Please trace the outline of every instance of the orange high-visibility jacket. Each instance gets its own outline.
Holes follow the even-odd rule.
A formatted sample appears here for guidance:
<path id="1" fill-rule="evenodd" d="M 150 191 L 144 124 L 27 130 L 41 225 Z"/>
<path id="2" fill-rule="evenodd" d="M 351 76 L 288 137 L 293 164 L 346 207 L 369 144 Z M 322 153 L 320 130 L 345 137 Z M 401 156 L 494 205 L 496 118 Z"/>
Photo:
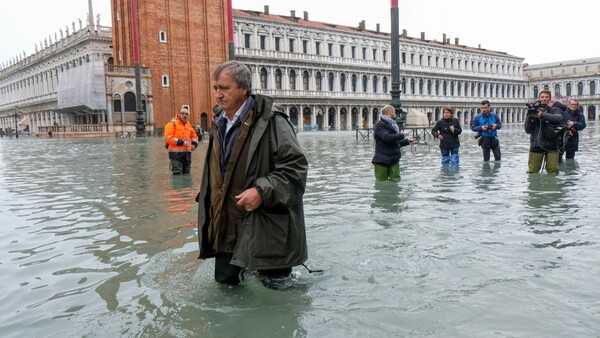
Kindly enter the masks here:
<path id="1" fill-rule="evenodd" d="M 192 151 L 192 144 L 197 144 L 198 138 L 194 129 L 190 122 L 184 123 L 176 117 L 165 125 L 164 132 L 164 138 L 170 152 Z M 187 141 L 185 145 L 176 145 L 183 143 L 179 140 Z"/>

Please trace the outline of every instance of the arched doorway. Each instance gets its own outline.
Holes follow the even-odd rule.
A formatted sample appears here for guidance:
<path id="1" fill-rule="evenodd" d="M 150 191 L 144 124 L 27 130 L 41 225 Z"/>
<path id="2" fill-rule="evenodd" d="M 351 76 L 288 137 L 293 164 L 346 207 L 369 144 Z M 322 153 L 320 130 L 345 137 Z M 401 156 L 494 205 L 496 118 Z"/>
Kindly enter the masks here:
<path id="1" fill-rule="evenodd" d="M 330 107 L 328 110 L 328 114 L 329 130 L 335 130 L 336 128 L 336 123 L 335 114 L 336 110 L 334 107 Z"/>
<path id="2" fill-rule="evenodd" d="M 588 107 L 588 111 L 587 118 L 588 121 L 596 121 L 596 107 L 592 105 Z"/>

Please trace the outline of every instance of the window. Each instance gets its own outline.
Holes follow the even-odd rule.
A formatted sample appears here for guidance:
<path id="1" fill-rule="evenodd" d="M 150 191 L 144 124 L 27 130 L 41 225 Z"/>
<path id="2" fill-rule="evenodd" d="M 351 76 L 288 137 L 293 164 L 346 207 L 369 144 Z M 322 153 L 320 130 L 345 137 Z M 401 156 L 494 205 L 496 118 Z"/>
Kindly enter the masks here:
<path id="1" fill-rule="evenodd" d="M 404 51 L 401 55 L 401 60 L 402 64 L 406 64 L 406 54 Z"/>
<path id="2" fill-rule="evenodd" d="M 275 49 L 276 51 L 280 51 L 281 49 L 281 38 L 279 37 L 275 37 Z"/>
<path id="3" fill-rule="evenodd" d="M 289 52 L 294 53 L 295 51 L 294 46 L 295 42 L 294 39 L 289 39 Z"/>
<path id="4" fill-rule="evenodd" d="M 367 48 L 365 47 L 363 47 L 362 50 L 363 59 L 366 60 L 367 58 Z"/>
<path id="5" fill-rule="evenodd" d="M 340 57 L 345 57 L 345 47 L 344 45 L 340 45 Z"/>
<path id="6" fill-rule="evenodd" d="M 419 55 L 419 65 L 423 65 L 423 55 Z"/>
<path id="7" fill-rule="evenodd" d="M 572 94 L 572 85 L 571 83 L 567 83 L 566 88 L 566 96 L 571 96 Z M 537 95 L 534 96 L 537 97 Z"/>
<path id="8" fill-rule="evenodd" d="M 387 50 L 383 50 L 383 61 L 386 62 L 388 61 L 388 57 L 387 59 L 388 53 L 387 53 L 388 51 Z"/>
<path id="9" fill-rule="evenodd" d="M 296 90 L 296 74 L 294 70 L 291 70 L 289 74 L 289 86 L 290 90 Z"/>
<path id="10" fill-rule="evenodd" d="M 333 43 L 329 43 L 328 46 L 328 54 L 329 56 L 333 56 Z"/>
<path id="11" fill-rule="evenodd" d="M 410 64 L 414 64 L 414 55 L 412 52 L 410 55 Z"/>
<path id="12" fill-rule="evenodd" d="M 168 75 L 163 75 L 162 78 L 162 86 L 165 87 L 169 87 L 169 79 Z"/>
<path id="13" fill-rule="evenodd" d="M 167 35 L 165 31 L 161 30 L 159 33 L 159 42 L 164 43 L 168 42 L 167 41 Z"/>
<path id="14" fill-rule="evenodd" d="M 383 86 L 382 91 L 383 89 L 383 93 L 388 93 L 388 79 L 389 78 L 385 77 L 384 76 L 382 84 Z"/>
<path id="15" fill-rule="evenodd" d="M 368 88 L 368 79 L 366 75 L 363 75 L 362 79 L 362 83 L 363 91 L 364 92 L 366 93 Z"/>
<path id="16" fill-rule="evenodd" d="M 309 75 L 308 71 L 304 71 L 303 74 L 303 90 L 309 90 Z"/>
<path id="17" fill-rule="evenodd" d="M 596 83 L 595 81 L 591 81 L 590 84 L 590 93 L 588 94 L 592 95 L 595 95 L 596 93 Z"/>
<path id="18" fill-rule="evenodd" d="M 352 92 L 356 92 L 357 90 L 357 77 L 354 73 L 351 78 L 351 82 Z"/>
<path id="19" fill-rule="evenodd" d="M 260 76 L 261 88 L 263 89 L 267 89 L 268 87 L 267 88 L 268 82 L 267 84 L 268 76 L 266 68 L 263 67 L 260 72 Z"/>
<path id="20" fill-rule="evenodd" d="M 578 94 L 576 94 L 580 96 L 585 94 L 583 94 L 583 89 L 584 85 L 583 82 L 579 82 L 578 85 Z"/>
<path id="21" fill-rule="evenodd" d="M 322 77 L 321 72 L 317 72 L 316 75 L 316 90 L 318 91 L 322 91 Z"/>
<path id="22" fill-rule="evenodd" d="M 535 98 L 538 98 L 539 96 L 539 88 L 538 86 L 534 86 L 533 90 L 534 92 L 533 94 Z"/>
<path id="23" fill-rule="evenodd" d="M 321 53 L 321 42 L 315 42 L 315 53 L 316 55 L 320 55 Z"/>
<path id="24" fill-rule="evenodd" d="M 307 54 L 308 52 L 308 42 L 307 40 L 303 40 L 302 42 L 303 50 L 303 54 Z"/>
<path id="25" fill-rule="evenodd" d="M 282 89 L 282 73 L 280 69 L 276 69 L 275 74 L 275 81 L 276 89 Z"/>
<path id="26" fill-rule="evenodd" d="M 121 112 L 122 108 L 121 100 L 119 99 L 115 99 L 113 102 L 113 112 Z"/>
<path id="27" fill-rule="evenodd" d="M 136 110 L 136 97 L 134 93 L 130 92 L 126 92 L 124 95 L 125 102 L 124 107 L 125 105 L 125 111 L 128 112 L 135 112 Z"/>
<path id="28" fill-rule="evenodd" d="M 250 43 L 251 35 L 249 34 L 244 34 L 244 44 L 245 48 L 250 48 Z"/>
<path id="29" fill-rule="evenodd" d="M 427 65 L 428 67 L 431 66 L 431 56 L 428 56 L 427 59 Z"/>
<path id="30" fill-rule="evenodd" d="M 379 77 L 375 76 L 374 75 L 372 83 L 373 85 L 373 92 L 376 93 L 378 92 L 378 78 Z"/>
<path id="31" fill-rule="evenodd" d="M 372 58 L 373 60 L 377 60 L 377 49 L 373 49 Z"/>
<path id="32" fill-rule="evenodd" d="M 266 48 L 266 36 L 261 35 L 260 38 L 260 48 L 261 50 L 265 50 Z"/>
<path id="33" fill-rule="evenodd" d="M 356 46 L 352 46 L 351 49 L 351 56 L 354 60 L 356 57 Z"/>
<path id="34" fill-rule="evenodd" d="M 331 71 L 328 75 L 329 92 L 334 90 L 334 75 Z"/>
<path id="35" fill-rule="evenodd" d="M 346 76 L 343 72 L 340 76 L 340 91 L 345 92 L 346 90 Z"/>

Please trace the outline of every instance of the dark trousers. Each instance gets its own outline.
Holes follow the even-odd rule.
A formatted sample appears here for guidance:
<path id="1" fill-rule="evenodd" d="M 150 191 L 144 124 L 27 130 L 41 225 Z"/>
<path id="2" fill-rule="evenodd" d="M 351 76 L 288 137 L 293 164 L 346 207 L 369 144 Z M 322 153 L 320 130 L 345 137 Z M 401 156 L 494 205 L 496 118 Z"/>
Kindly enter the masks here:
<path id="1" fill-rule="evenodd" d="M 170 162 L 170 168 L 172 173 L 175 174 L 189 173 L 190 171 L 191 163 L 187 162 L 185 163 L 181 161 L 175 159 L 171 159 Z"/>
<path id="2" fill-rule="evenodd" d="M 501 155 L 499 141 L 494 137 L 488 137 L 482 136 L 482 139 L 481 146 L 483 150 L 483 157 L 484 161 L 489 161 L 490 159 L 490 150 L 493 152 L 494 158 L 497 162 L 501 159 Z"/>
<path id="3" fill-rule="evenodd" d="M 238 266 L 230 264 L 233 254 L 234 253 L 220 253 L 215 258 L 215 280 L 220 283 L 232 285 L 238 285 L 241 280 L 241 276 L 242 268 Z M 277 278 L 286 277 L 290 275 L 292 271 L 292 268 L 283 268 L 281 269 L 277 269 L 259 270 L 258 272 L 261 277 L 272 278 Z"/>

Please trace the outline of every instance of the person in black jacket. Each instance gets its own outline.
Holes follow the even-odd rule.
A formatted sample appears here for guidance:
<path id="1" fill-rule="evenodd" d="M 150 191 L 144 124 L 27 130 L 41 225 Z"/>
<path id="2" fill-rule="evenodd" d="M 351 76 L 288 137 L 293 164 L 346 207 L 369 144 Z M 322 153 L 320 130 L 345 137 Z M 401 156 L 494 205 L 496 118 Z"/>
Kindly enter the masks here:
<path id="1" fill-rule="evenodd" d="M 559 170 L 558 166 L 559 156 L 558 139 L 561 135 L 556 135 L 555 130 L 564 122 L 563 111 L 551 103 L 551 92 L 547 90 L 542 90 L 539 95 L 539 100 L 541 104 L 539 108 L 528 111 L 528 115 L 525 119 L 524 127 L 527 134 L 530 134 L 530 149 L 528 159 L 528 168 L 527 173 L 535 173 L 539 172 L 544 161 L 546 172 L 550 174 L 558 174 Z"/>
<path id="2" fill-rule="evenodd" d="M 563 115 L 567 122 L 566 123 L 569 128 L 569 135 L 566 140 L 566 142 L 560 152 L 559 162 L 561 160 L 564 153 L 566 153 L 566 159 L 574 159 L 576 150 L 578 152 L 579 135 L 579 131 L 586 128 L 586 123 L 584 115 L 581 110 L 580 106 L 579 101 L 572 99 L 569 104 L 568 109 L 563 111 Z"/>
<path id="3" fill-rule="evenodd" d="M 375 149 L 375 153 L 372 162 L 374 166 L 375 177 L 377 181 L 383 181 L 387 180 L 396 181 L 400 181 L 399 162 L 401 155 L 401 147 L 406 146 L 413 142 L 413 138 L 407 139 L 404 134 L 399 131 L 399 128 L 395 120 L 396 117 L 395 108 L 390 105 L 383 106 L 381 118 L 374 126 L 374 137 L 376 142 Z"/>
<path id="4" fill-rule="evenodd" d="M 435 126 L 432 129 L 432 133 L 433 137 L 438 138 L 442 157 L 442 164 L 450 163 L 451 164 L 459 164 L 459 157 L 458 153 L 460 145 L 459 136 L 462 131 L 459 120 L 453 117 L 454 109 L 449 106 L 443 107 L 443 118 L 436 122 Z"/>

